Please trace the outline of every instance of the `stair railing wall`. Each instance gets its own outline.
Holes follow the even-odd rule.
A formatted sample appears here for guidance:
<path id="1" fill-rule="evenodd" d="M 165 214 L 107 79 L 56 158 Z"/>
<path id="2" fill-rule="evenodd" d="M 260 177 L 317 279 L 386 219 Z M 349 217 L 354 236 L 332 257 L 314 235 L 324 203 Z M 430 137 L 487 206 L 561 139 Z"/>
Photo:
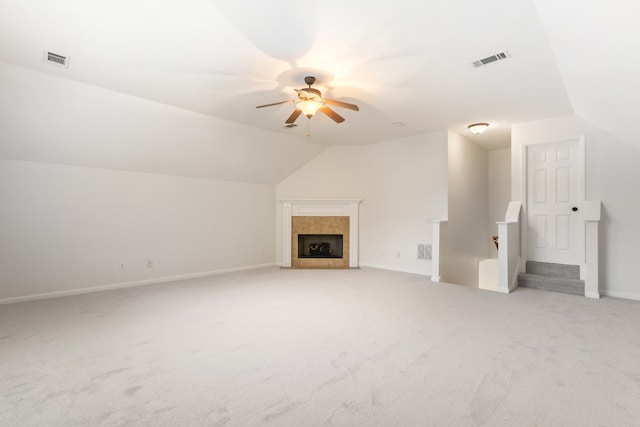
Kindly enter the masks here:
<path id="1" fill-rule="evenodd" d="M 432 273 L 431 280 L 434 282 L 439 282 L 443 281 L 442 272 L 443 274 L 443 261 L 446 255 L 444 255 L 446 238 L 445 237 L 447 225 L 447 220 L 437 220 L 432 222 Z"/>
<path id="2" fill-rule="evenodd" d="M 599 223 L 601 216 L 601 201 L 596 200 L 594 201 L 585 201 L 582 207 L 583 214 L 583 218 L 585 222 L 585 269 L 586 269 L 584 277 L 585 283 L 585 296 L 591 298 L 600 298 L 599 289 L 599 271 L 598 267 L 599 261 L 598 244 Z"/>
<path id="3" fill-rule="evenodd" d="M 521 259 L 520 237 L 521 229 L 521 223 L 520 218 L 522 207 L 522 202 L 510 202 L 507 209 L 504 222 L 497 222 L 498 226 L 498 242 L 499 246 L 498 251 L 499 266 L 498 279 L 498 291 L 504 293 L 508 293 L 514 290 L 518 285 L 518 275 L 520 271 Z"/>

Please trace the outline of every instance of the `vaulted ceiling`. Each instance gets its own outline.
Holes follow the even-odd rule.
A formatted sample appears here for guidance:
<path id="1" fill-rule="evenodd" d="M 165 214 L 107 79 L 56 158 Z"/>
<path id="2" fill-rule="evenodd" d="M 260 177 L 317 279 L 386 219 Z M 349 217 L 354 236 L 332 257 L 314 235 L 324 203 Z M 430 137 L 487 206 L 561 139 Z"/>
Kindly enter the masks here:
<path id="1" fill-rule="evenodd" d="M 640 30 L 637 24 L 640 8 L 635 0 L 567 0 L 443 0 L 427 1 L 327 0 L 317 3 L 295 1 L 221 0 L 0 0 L 0 62 L 149 100 L 230 122 L 321 145 L 363 144 L 443 129 L 459 131 L 489 149 L 509 146 L 511 124 L 573 113 L 579 114 L 624 139 L 636 141 L 633 112 L 640 111 Z M 309 121 L 301 115 L 295 128 L 284 128 L 284 122 L 294 109 L 293 103 L 258 109 L 254 106 L 296 98 L 294 88 L 302 88 L 307 74 L 318 78 L 316 86 L 326 97 L 360 105 L 359 112 L 334 107 L 347 120 L 339 125 L 320 113 Z M 42 59 L 47 50 L 69 57 L 69 68 L 55 67 Z M 480 137 L 465 133 L 468 123 L 487 121 L 492 126 Z M 472 62 L 502 52 L 508 52 L 509 58 L 475 69 Z M 311 138 L 305 137 L 310 124 Z"/>

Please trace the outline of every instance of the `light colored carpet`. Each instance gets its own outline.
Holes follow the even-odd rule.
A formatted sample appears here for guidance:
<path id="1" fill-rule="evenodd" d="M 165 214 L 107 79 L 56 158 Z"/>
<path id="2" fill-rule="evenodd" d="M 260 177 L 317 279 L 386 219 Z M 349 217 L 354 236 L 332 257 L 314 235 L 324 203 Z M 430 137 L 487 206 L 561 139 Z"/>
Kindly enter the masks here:
<path id="1" fill-rule="evenodd" d="M 464 426 L 487 425 L 538 426 L 637 426 L 640 422 L 640 312 L 638 303 L 612 299 L 595 300 L 522 288 L 509 296 L 460 286 L 433 283 L 420 276 L 372 269 L 354 270 L 283 270 L 272 268 L 169 284 L 0 306 L 0 426 L 242 426 L 265 425 L 292 426 L 330 425 L 353 426 Z"/>

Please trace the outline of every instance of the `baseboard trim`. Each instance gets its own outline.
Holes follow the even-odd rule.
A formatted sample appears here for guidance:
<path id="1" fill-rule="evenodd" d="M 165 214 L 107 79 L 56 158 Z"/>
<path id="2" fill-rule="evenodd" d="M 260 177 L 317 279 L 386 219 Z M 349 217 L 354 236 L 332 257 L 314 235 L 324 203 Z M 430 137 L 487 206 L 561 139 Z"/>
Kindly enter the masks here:
<path id="1" fill-rule="evenodd" d="M 165 283 L 175 281 L 200 278 L 217 275 L 258 269 L 276 266 L 279 264 L 275 263 L 271 263 L 216 270 L 212 271 L 186 274 L 128 282 L 104 285 L 92 287 L 30 295 L 0 299 L 0 305 L 48 299 L 83 294 L 113 290 L 134 287 Z"/>
<path id="2" fill-rule="evenodd" d="M 427 272 L 423 271 L 408 269 L 400 267 L 385 265 L 371 263 L 367 263 L 359 262 L 360 267 L 367 267 L 380 269 L 408 273 L 421 275 L 429 277 L 431 276 L 431 272 Z"/>
<path id="3" fill-rule="evenodd" d="M 604 290 L 600 292 L 600 295 L 607 297 L 619 298 L 624 299 L 640 301 L 640 295 L 638 294 L 633 294 L 622 292 L 612 291 L 608 291 Z"/>

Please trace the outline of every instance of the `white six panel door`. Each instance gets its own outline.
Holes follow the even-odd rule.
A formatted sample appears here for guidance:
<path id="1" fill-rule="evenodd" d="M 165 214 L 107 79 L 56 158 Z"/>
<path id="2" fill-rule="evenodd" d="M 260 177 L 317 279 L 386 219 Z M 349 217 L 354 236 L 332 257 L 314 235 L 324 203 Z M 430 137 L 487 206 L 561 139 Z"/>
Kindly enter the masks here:
<path id="1" fill-rule="evenodd" d="M 527 178 L 528 260 L 535 261 L 568 264 L 580 264 L 584 237 L 581 228 L 580 209 L 580 165 L 578 140 L 553 144 L 529 145 L 527 159 Z"/>

